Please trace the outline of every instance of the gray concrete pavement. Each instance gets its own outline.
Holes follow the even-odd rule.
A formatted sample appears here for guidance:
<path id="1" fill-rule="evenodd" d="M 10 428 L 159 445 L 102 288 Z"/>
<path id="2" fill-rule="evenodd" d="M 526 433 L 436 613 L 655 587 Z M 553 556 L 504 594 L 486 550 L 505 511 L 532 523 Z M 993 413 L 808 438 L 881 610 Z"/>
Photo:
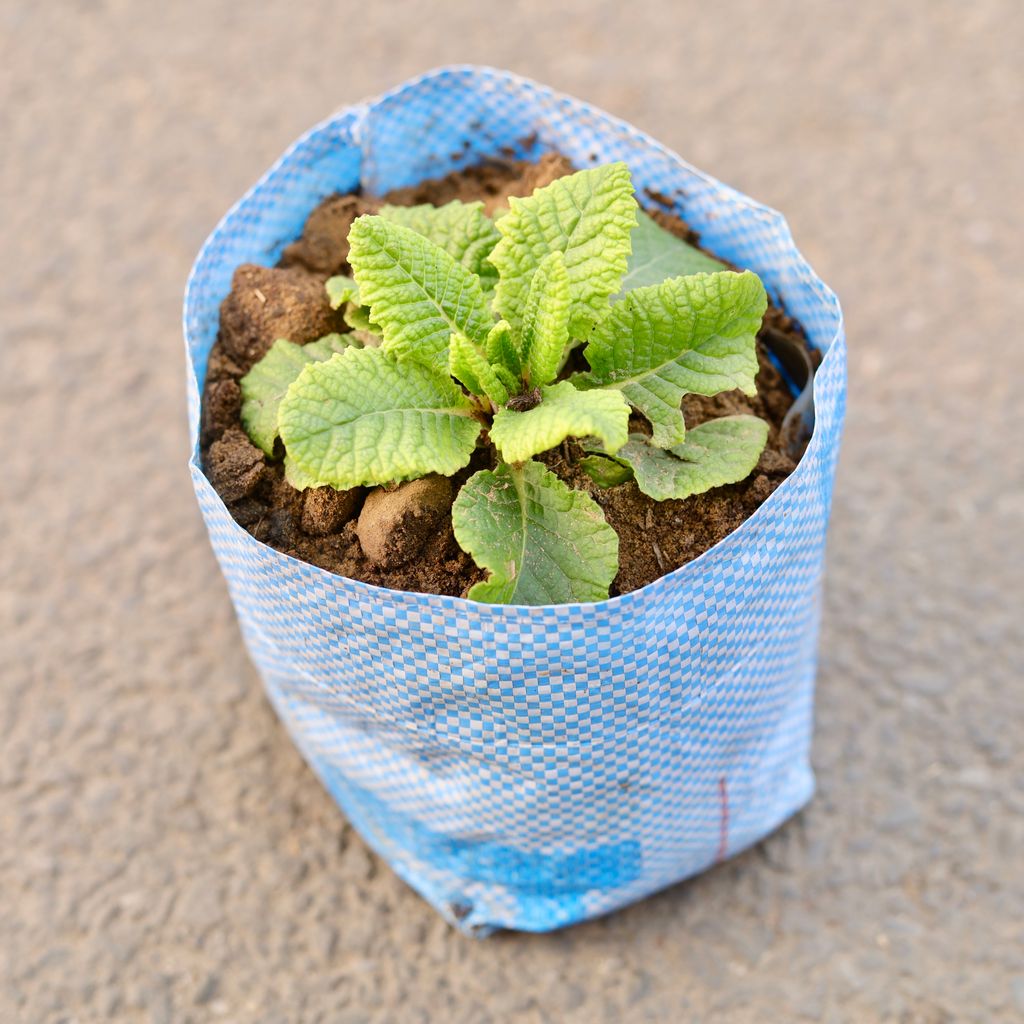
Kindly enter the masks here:
<path id="1" fill-rule="evenodd" d="M 561 1022 L 806 1021 L 926 1023 L 1024 1020 L 1022 597 L 1024 294 L 1021 284 L 1021 6 L 1013 2 L 891 4 L 521 2 L 232 4 L 0 3 L 0 436 L 4 438 L 0 522 L 0 1020 L 36 1022 Z M 451 931 L 360 842 L 306 768 L 273 716 L 245 653 L 187 481 L 179 298 L 193 254 L 218 217 L 294 137 L 332 109 L 436 64 L 463 60 L 507 66 L 593 101 L 649 130 L 699 165 L 787 213 L 799 243 L 845 302 L 851 347 L 850 413 L 833 520 L 814 759 L 821 789 L 808 811 L 754 851 L 613 917 L 551 936 L 470 941 Z"/>

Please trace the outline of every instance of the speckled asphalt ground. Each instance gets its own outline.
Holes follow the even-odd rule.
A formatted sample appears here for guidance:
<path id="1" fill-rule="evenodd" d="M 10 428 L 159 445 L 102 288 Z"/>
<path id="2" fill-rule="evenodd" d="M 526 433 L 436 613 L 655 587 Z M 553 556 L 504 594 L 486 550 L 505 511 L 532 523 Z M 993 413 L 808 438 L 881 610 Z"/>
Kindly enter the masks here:
<path id="1" fill-rule="evenodd" d="M 1020 287 L 1023 8 L 1014 0 L 970 3 L 540 3 L 32 3 L 0 0 L 0 679 L 0 1022 L 345 1022 L 893 1022 L 1024 1021 L 1024 798 L 1021 527 L 1024 523 L 1024 288 Z M 294 137 L 334 108 L 452 60 L 504 65 L 590 100 L 644 127 L 702 167 L 787 213 L 800 245 L 845 302 L 851 347 L 850 413 L 833 518 L 814 760 L 821 788 L 810 809 L 754 851 L 608 919 L 549 936 L 468 940 L 450 930 L 360 842 L 300 760 L 262 695 L 199 519 L 187 476 L 179 297 L 194 253 L 219 216 Z"/>

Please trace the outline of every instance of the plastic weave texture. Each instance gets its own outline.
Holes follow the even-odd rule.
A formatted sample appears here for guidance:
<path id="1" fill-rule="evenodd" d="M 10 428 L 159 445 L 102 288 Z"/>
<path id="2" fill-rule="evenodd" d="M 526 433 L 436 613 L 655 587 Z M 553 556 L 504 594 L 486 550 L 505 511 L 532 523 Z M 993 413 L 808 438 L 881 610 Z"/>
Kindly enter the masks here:
<path id="1" fill-rule="evenodd" d="M 698 171 L 645 134 L 597 109 L 509 73 L 478 67 L 451 67 L 428 73 L 373 101 L 346 108 L 302 137 L 229 212 L 207 241 L 192 271 L 185 302 L 192 480 L 249 649 L 277 711 L 315 772 L 365 840 L 453 924 L 478 936 L 498 927 L 543 931 L 608 912 L 702 870 L 761 839 L 809 800 L 814 786 L 809 756 L 823 550 L 845 401 L 845 347 L 839 302 L 797 251 L 783 217 Z M 331 574 L 262 545 L 234 522 L 202 471 L 198 449 L 199 393 L 233 270 L 242 261 L 272 265 L 321 198 L 359 186 L 375 194 L 464 167 L 504 150 L 526 158 L 557 149 L 579 166 L 626 160 L 640 196 L 668 197 L 714 253 L 756 271 L 825 355 L 814 385 L 816 429 L 800 465 L 746 523 L 701 557 L 638 591 L 598 603 L 540 607 L 490 606 L 456 598 L 391 591 Z"/>

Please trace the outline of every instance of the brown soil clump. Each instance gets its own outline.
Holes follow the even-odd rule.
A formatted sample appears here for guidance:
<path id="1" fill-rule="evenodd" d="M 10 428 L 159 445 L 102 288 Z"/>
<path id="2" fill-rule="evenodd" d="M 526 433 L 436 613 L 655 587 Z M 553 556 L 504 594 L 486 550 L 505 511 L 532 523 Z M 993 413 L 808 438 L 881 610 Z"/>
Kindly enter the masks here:
<path id="1" fill-rule="evenodd" d="M 236 426 L 240 423 L 241 395 L 238 381 L 229 377 L 211 380 L 207 386 L 202 409 L 200 444 L 205 449 L 232 427 Z"/>
<path id="2" fill-rule="evenodd" d="M 285 338 L 299 345 L 317 339 L 326 334 L 346 329 L 342 316 L 330 308 L 324 285 L 325 277 L 311 274 L 299 268 L 268 268 L 252 264 L 243 264 L 234 272 L 231 291 L 221 307 L 219 344 L 244 373 L 265 354 L 277 339 Z"/>
<path id="3" fill-rule="evenodd" d="M 306 222 L 301 238 L 285 248 L 280 262 L 283 267 L 299 265 L 312 273 L 330 276 L 339 273 L 346 267 L 349 253 L 348 234 L 355 219 L 359 216 L 376 212 L 381 204 L 353 195 L 336 195 L 328 198 L 315 209 Z"/>
<path id="4" fill-rule="evenodd" d="M 365 492 L 364 488 L 355 488 L 347 490 L 337 490 L 328 486 L 308 489 L 304 494 L 302 513 L 300 523 L 302 531 L 310 536 L 319 537 L 326 536 L 336 532 L 357 514 Z"/>
<path id="5" fill-rule="evenodd" d="M 432 475 L 393 487 L 378 487 L 368 494 L 355 530 L 364 556 L 374 565 L 385 568 L 395 568 L 408 562 L 421 551 L 429 538 L 436 535 L 450 515 L 453 498 L 451 482 L 447 477 Z"/>
<path id="6" fill-rule="evenodd" d="M 548 153 L 543 156 L 534 164 L 529 164 L 521 175 L 519 186 L 516 193 L 509 193 L 527 196 L 532 194 L 534 190 L 544 187 L 561 177 L 571 174 L 574 170 L 572 163 L 565 157 L 557 153 Z"/>
<path id="7" fill-rule="evenodd" d="M 393 205 L 417 205 L 427 203 L 439 207 L 453 200 L 468 202 L 482 201 L 488 216 L 507 206 L 507 197 L 530 195 L 533 190 L 573 171 L 572 163 L 558 153 L 548 153 L 535 162 L 511 159 L 495 158 L 437 179 L 430 179 L 414 186 L 394 190 L 385 197 L 386 202 Z"/>
<path id="8" fill-rule="evenodd" d="M 253 494 L 263 479 L 266 467 L 263 452 L 252 443 L 242 428 L 233 426 L 226 430 L 220 438 L 211 445 L 205 464 L 211 483 L 226 502 L 236 502 Z"/>
<path id="9" fill-rule="evenodd" d="M 471 466 L 451 479 L 432 477 L 394 487 L 338 492 L 326 487 L 299 493 L 285 481 L 281 458 L 269 459 L 249 442 L 240 426 L 238 381 L 279 336 L 300 344 L 348 327 L 327 302 L 323 285 L 328 274 L 349 272 L 347 234 L 353 218 L 384 203 L 441 205 L 454 199 L 483 202 L 489 214 L 504 207 L 510 195 L 525 195 L 574 169 L 568 160 L 554 153 L 533 162 L 499 158 L 380 197 L 331 196 L 312 212 L 300 239 L 286 248 L 278 269 L 243 265 L 235 273 L 231 293 L 222 305 L 220 334 L 208 361 L 200 442 L 207 474 L 237 521 L 258 539 L 286 553 L 343 576 L 394 589 L 459 596 L 484 575 L 454 541 L 450 512 L 453 497 L 471 473 L 487 464 L 486 453 L 479 451 Z M 769 357 L 762 339 L 774 332 L 806 344 L 801 328 L 781 310 L 770 306 L 759 336 L 758 394 L 751 399 L 736 391 L 709 398 L 688 395 L 682 404 L 688 426 L 726 414 L 753 413 L 770 423 L 769 441 L 754 472 L 744 481 L 680 501 L 654 502 L 631 482 L 602 491 L 573 463 L 582 452 L 571 442 L 541 456 L 551 469 L 573 486 L 588 492 L 603 508 L 620 541 L 620 570 L 611 588 L 612 595 L 633 591 L 695 558 L 742 524 L 796 466 L 780 435 L 782 420 L 794 400 L 789 388 Z M 700 240 L 681 218 L 644 202 L 657 223 L 694 245 Z M 630 429 L 649 430 L 640 417 Z M 809 348 L 815 366 L 820 354 Z"/>

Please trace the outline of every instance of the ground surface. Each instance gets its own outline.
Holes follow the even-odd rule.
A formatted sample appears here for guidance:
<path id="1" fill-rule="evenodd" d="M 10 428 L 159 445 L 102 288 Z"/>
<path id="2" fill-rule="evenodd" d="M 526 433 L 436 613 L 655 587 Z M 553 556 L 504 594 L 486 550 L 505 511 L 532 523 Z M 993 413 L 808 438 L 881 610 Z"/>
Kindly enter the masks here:
<path id="1" fill-rule="evenodd" d="M 445 3 L 425 18 L 423 4 L 35 3 L 0 2 L 0 430 L 5 442 L 0 497 L 0 1021 L 485 1022 L 1009 1021 L 1024 1019 L 1022 595 L 1024 291 L 1020 284 L 1021 6 L 1015 2 L 818 4 Z M 709 171 L 787 212 L 799 243 L 845 302 L 851 347 L 850 413 L 833 518 L 815 755 L 820 792 L 807 812 L 753 852 L 611 918 L 548 937 L 503 936 L 480 944 L 456 935 L 364 848 L 304 766 L 269 709 L 245 653 L 187 481 L 179 296 L 194 252 L 221 213 L 298 133 L 336 107 L 434 65 L 459 59 L 508 66 L 593 101 L 643 126 Z"/>

